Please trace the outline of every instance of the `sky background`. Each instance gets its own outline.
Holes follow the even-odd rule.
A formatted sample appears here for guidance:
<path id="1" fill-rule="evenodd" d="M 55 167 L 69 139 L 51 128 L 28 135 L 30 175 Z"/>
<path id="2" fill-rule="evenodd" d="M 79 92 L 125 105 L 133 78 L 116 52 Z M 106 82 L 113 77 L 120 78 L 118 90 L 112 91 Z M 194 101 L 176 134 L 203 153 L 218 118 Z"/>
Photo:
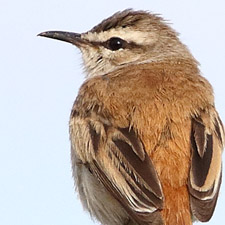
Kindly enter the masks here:
<path id="1" fill-rule="evenodd" d="M 8 0 L 1 0 L 0 13 L 0 148 L 0 225 L 94 225 L 88 214 L 84 212 L 74 190 L 70 162 L 70 147 L 68 129 L 68 122 L 71 108 L 79 87 L 84 80 L 81 63 L 81 55 L 77 49 L 69 44 L 35 36 L 40 32 L 48 30 L 64 30 L 78 32 L 85 32 L 115 12 L 126 8 L 143 9 L 162 14 L 180 34 L 180 38 L 189 48 L 193 54 L 201 64 L 202 73 L 214 87 L 216 106 L 223 121 L 225 121 L 225 91 L 224 87 L 225 77 L 225 4 L 223 0 L 190 0 L 186 1 L 172 0 L 168 1 L 156 0 L 115 0 L 111 1 L 97 0 L 74 1 L 44 0 L 31 1 L 25 0 L 16 1 Z M 225 224 L 224 214 L 225 190 L 225 183 L 223 182 L 220 195 L 214 216 L 207 225 L 220 225 Z"/>

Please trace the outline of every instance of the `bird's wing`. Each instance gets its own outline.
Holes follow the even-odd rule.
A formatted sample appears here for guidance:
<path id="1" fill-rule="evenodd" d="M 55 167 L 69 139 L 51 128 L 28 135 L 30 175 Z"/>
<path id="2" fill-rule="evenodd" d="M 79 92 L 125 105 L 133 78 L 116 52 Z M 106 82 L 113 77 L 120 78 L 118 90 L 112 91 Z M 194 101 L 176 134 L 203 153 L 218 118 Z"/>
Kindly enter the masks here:
<path id="1" fill-rule="evenodd" d="M 92 172 L 108 190 L 123 206 L 131 217 L 139 224 L 161 224 L 161 216 L 157 210 L 162 208 L 163 200 L 162 188 L 158 177 L 151 160 L 148 156 L 140 139 L 133 129 L 130 127 L 116 127 L 112 125 L 106 120 L 100 120 L 93 117 L 85 118 L 73 117 L 70 121 L 72 146 L 76 149 L 76 153 L 82 161 L 84 163 L 89 167 Z"/>
<path id="2" fill-rule="evenodd" d="M 191 166 L 189 178 L 189 188 L 191 205 L 192 213 L 198 220 L 203 221 L 208 221 L 211 217 L 213 213 L 216 203 L 220 187 L 221 181 L 221 157 L 222 151 L 224 144 L 224 130 L 223 125 L 217 113 L 214 108 L 212 109 L 203 111 L 198 115 L 192 118 L 191 141 L 191 147 L 192 153 Z"/>

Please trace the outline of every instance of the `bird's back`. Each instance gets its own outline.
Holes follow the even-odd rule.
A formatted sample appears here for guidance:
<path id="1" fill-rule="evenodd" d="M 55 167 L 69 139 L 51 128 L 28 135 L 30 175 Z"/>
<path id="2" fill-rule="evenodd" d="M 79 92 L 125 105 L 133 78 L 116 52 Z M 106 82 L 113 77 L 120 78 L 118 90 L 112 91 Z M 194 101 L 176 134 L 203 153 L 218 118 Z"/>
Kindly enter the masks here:
<path id="1" fill-rule="evenodd" d="M 196 66 L 185 60 L 177 60 L 160 63 L 147 64 L 136 66 L 134 71 L 131 67 L 119 70 L 115 73 L 97 77 L 88 80 L 81 88 L 80 93 L 75 103 L 71 118 L 71 123 L 74 127 L 74 116 L 88 117 L 98 121 L 110 120 L 109 123 L 114 127 L 126 128 L 133 129 L 135 133 L 140 139 L 156 170 L 162 187 L 164 199 L 163 202 L 163 207 L 160 213 L 166 225 L 186 225 L 191 224 L 191 213 L 190 198 L 188 188 L 188 179 L 190 170 L 191 152 L 190 133 L 191 135 L 192 117 L 196 114 L 200 114 L 202 109 L 206 109 L 211 105 L 213 100 L 211 87 L 205 79 L 199 75 L 199 72 Z M 74 139 L 72 130 L 71 139 Z M 195 95 L 191 95 L 194 91 Z"/>

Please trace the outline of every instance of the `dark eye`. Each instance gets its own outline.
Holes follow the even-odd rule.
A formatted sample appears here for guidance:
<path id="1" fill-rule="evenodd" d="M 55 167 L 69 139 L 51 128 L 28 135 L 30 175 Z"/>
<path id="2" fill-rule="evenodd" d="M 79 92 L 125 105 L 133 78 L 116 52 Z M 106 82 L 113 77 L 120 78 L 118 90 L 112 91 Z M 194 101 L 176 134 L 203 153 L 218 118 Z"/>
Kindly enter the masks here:
<path id="1" fill-rule="evenodd" d="M 119 48 L 124 48 L 125 43 L 127 43 L 122 39 L 117 37 L 114 37 L 110 38 L 107 42 L 107 46 L 110 50 L 115 51 L 121 49 Z"/>

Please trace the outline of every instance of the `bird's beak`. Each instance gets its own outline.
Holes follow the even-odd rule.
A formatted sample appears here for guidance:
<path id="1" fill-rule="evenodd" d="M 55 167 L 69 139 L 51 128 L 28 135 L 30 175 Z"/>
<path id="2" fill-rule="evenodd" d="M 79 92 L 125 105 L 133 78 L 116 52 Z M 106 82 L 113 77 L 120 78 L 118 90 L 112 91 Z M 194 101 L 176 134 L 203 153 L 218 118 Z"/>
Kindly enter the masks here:
<path id="1" fill-rule="evenodd" d="M 77 33 L 68 32 L 60 31 L 47 31 L 39 34 L 37 35 L 40 36 L 55 39 L 63 41 L 68 42 L 78 47 L 82 47 L 83 45 L 87 44 L 87 41 L 83 39 L 82 40 L 81 34 Z"/>

